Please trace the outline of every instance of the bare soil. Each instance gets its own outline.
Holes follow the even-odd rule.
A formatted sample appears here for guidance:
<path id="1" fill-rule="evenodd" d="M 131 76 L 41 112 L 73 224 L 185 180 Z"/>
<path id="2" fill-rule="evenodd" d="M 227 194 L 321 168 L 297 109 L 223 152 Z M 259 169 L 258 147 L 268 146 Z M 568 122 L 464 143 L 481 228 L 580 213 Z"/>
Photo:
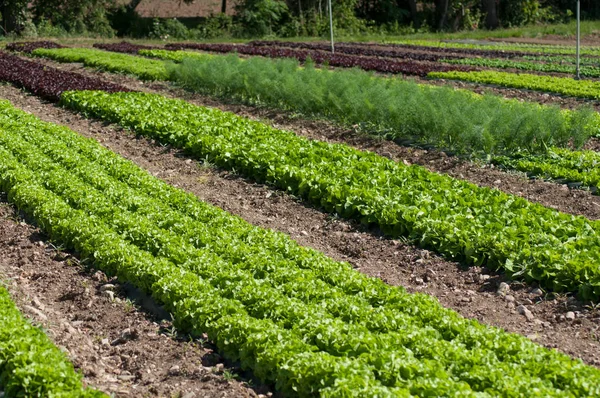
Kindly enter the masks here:
<path id="1" fill-rule="evenodd" d="M 0 97 L 9 99 L 17 106 L 34 114 L 44 120 L 68 126 L 84 136 L 91 137 L 169 183 L 193 193 L 201 199 L 242 217 L 253 224 L 286 233 L 301 244 L 322 251 L 333 258 L 351 263 L 357 270 L 391 284 L 404 286 L 411 292 L 424 292 L 437 297 L 444 306 L 454 309 L 464 316 L 526 336 L 539 343 L 582 359 L 589 364 L 600 366 L 600 313 L 569 296 L 546 294 L 522 283 L 509 281 L 508 294 L 498 294 L 497 290 L 504 277 L 489 270 L 477 267 L 465 268 L 426 250 L 422 250 L 404 241 L 387 239 L 374 231 L 366 230 L 356 223 L 338 219 L 298 202 L 292 197 L 224 171 L 208 167 L 201 167 L 180 152 L 94 121 L 87 120 L 78 115 L 39 100 L 12 87 L 4 86 L 0 88 Z M 58 312 L 68 319 L 74 319 L 74 307 L 62 306 Z M 532 311 L 533 318 L 528 320 L 516 310 L 520 304 Z M 123 323 L 112 329 L 111 338 L 129 325 Z M 9 249 L 15 246 L 9 236 L 0 240 Z M 48 275 L 47 284 L 52 285 L 60 273 Z M 568 195 L 584 192 L 572 192 L 562 198 L 573 203 L 580 203 Z M 51 333 L 61 334 L 58 324 L 50 327 Z M 523 180 L 523 186 L 540 183 Z M 38 295 L 44 293 L 43 286 L 35 289 Z M 17 267 L 16 261 L 10 260 L 10 266 Z M 92 283 L 89 276 L 82 276 L 88 283 Z M 573 315 L 576 319 L 568 320 L 566 315 Z M 419 159 L 427 159 L 425 154 Z"/>

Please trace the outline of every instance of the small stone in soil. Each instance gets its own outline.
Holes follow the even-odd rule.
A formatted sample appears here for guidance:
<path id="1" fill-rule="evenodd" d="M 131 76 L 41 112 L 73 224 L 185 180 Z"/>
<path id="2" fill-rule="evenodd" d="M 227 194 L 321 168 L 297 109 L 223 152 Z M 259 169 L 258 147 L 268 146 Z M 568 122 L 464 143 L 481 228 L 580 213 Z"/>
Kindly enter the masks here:
<path id="1" fill-rule="evenodd" d="M 516 310 L 520 313 L 518 314 L 524 315 L 527 319 L 528 321 L 532 321 L 534 318 L 534 316 L 532 312 L 523 305 L 519 305 Z"/>
<path id="2" fill-rule="evenodd" d="M 116 286 L 113 284 L 106 284 L 100 287 L 100 291 L 103 292 L 111 290 L 115 290 Z"/>
<path id="3" fill-rule="evenodd" d="M 99 282 L 107 282 L 108 280 L 106 276 L 103 272 L 99 271 L 98 271 L 93 274 L 92 279 Z"/>
<path id="4" fill-rule="evenodd" d="M 497 290 L 497 294 L 503 296 L 505 296 L 508 292 L 510 290 L 510 286 L 505 282 L 501 282 Z"/>
<path id="5" fill-rule="evenodd" d="M 435 280 L 437 276 L 436 272 L 432 269 L 428 268 L 426 271 L 425 279 L 426 281 L 431 280 Z"/>
<path id="6" fill-rule="evenodd" d="M 540 288 L 535 288 L 529 293 L 537 297 L 542 296 L 543 296 L 544 293 L 543 292 Z"/>
<path id="7" fill-rule="evenodd" d="M 45 307 L 39 300 L 37 297 L 33 297 L 31 301 L 31 304 L 36 308 L 43 311 Z"/>
<path id="8" fill-rule="evenodd" d="M 33 313 L 34 314 L 40 319 L 44 321 L 48 319 L 47 316 L 38 309 L 32 306 L 26 305 L 23 307 L 29 312 Z"/>
<path id="9" fill-rule="evenodd" d="M 576 317 L 574 312 L 570 311 L 565 314 L 565 318 L 570 321 L 576 320 L 575 319 Z"/>
<path id="10" fill-rule="evenodd" d="M 107 290 L 103 292 L 103 295 L 109 298 L 109 300 L 113 301 L 114 299 L 114 292 L 110 290 Z"/>
<path id="11" fill-rule="evenodd" d="M 508 295 L 508 294 L 504 297 L 505 301 L 510 302 L 515 302 L 515 300 L 514 296 L 510 295 Z"/>

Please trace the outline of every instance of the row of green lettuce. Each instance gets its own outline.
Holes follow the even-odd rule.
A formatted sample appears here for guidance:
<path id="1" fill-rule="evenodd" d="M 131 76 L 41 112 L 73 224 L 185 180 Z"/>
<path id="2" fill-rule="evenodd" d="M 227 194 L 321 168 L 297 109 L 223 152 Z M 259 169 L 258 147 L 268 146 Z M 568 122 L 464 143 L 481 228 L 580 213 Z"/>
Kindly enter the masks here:
<path id="1" fill-rule="evenodd" d="M 567 398 L 600 395 L 600 371 L 556 351 L 537 346 L 527 338 L 467 320 L 426 295 L 410 293 L 354 271 L 349 264 L 337 262 L 316 251 L 302 247 L 283 234 L 250 225 L 243 220 L 164 183 L 119 156 L 65 128 L 47 123 L 3 103 L 0 125 L 6 133 L 0 136 L 0 183 L 12 202 L 35 219 L 53 240 L 76 252 L 99 268 L 152 294 L 173 314 L 179 328 L 194 334 L 207 333 L 225 357 L 238 362 L 265 382 L 274 383 L 285 396 L 376 397 L 443 396 L 485 397 L 558 396 Z M 159 116 L 165 117 L 176 104 L 181 112 L 187 109 L 183 103 L 142 93 L 113 96 L 97 92 L 72 92 L 65 94 L 65 101 L 75 105 L 77 100 L 119 102 L 123 115 L 140 116 L 140 109 L 154 110 L 155 104 L 169 108 Z M 203 125 L 216 138 L 211 144 L 217 149 L 220 131 L 245 126 L 230 115 L 199 108 L 195 114 L 171 114 L 174 119 L 187 120 L 187 128 Z M 348 149 L 342 154 L 364 159 L 366 168 L 373 156 Z M 306 149 L 307 158 L 311 147 L 334 151 L 343 147 L 312 142 Z M 236 158 L 238 152 L 223 152 L 222 158 Z M 171 134 L 178 137 L 181 130 L 172 124 Z M 218 116 L 231 125 L 216 125 Z M 156 126 L 156 120 L 150 117 L 148 126 Z M 281 134 L 269 128 L 263 134 Z M 189 116 L 200 116 L 198 123 Z"/>
<path id="2" fill-rule="evenodd" d="M 552 146 L 583 145 L 590 135 L 598 133 L 598 116 L 590 110 L 563 112 L 559 108 L 507 100 L 491 95 L 479 96 L 465 90 L 417 84 L 408 80 L 379 77 L 360 70 L 324 70 L 315 68 L 310 64 L 300 69 L 296 60 L 274 60 L 257 57 L 243 60 L 234 55 L 222 56 L 209 56 L 185 52 L 170 52 L 165 50 L 143 51 L 142 54 L 184 61 L 178 64 L 164 64 L 160 61 L 124 54 L 116 54 L 94 49 L 37 49 L 33 54 L 64 62 L 83 62 L 87 65 L 134 74 L 144 79 L 152 71 L 154 78 L 169 80 L 191 90 L 230 97 L 252 104 L 265 105 L 327 118 L 352 125 L 359 125 L 369 131 L 403 143 L 430 145 L 456 153 L 480 156 L 495 154 L 507 155 L 522 151 L 539 153 Z M 138 74 L 137 69 L 145 70 L 144 74 Z"/>
<path id="3" fill-rule="evenodd" d="M 97 68 L 105 71 L 130 74 L 144 80 L 168 80 L 168 76 L 164 62 L 158 60 L 144 59 L 125 54 L 109 52 L 101 50 L 86 48 L 75 48 L 45 49 L 41 48 L 33 51 L 33 55 L 50 58 L 60 62 L 73 63 L 83 63 L 85 67 Z"/>
<path id="4" fill-rule="evenodd" d="M 563 183 L 569 183 L 590 188 L 596 194 L 600 185 L 600 153 L 596 151 L 572 151 L 564 149 L 553 148 L 543 155 L 525 155 L 509 157 L 500 157 L 494 158 L 494 162 L 507 168 L 528 173 L 533 176 L 556 180 Z"/>
<path id="5" fill-rule="evenodd" d="M 485 67 L 489 68 L 514 69 L 529 71 L 548 72 L 576 74 L 576 66 L 571 64 L 542 63 L 538 62 L 524 61 L 501 59 L 471 58 L 465 58 L 461 59 L 443 59 L 442 62 L 453 64 L 477 66 Z M 600 66 L 582 65 L 580 71 L 581 76 L 595 78 L 600 76 Z"/>
<path id="6" fill-rule="evenodd" d="M 543 76 L 531 74 L 519 74 L 506 72 L 492 71 L 460 72 L 454 70 L 449 72 L 432 72 L 428 74 L 428 78 L 441 79 L 458 80 L 476 83 L 489 84 L 506 87 L 554 93 L 569 96 L 596 100 L 600 99 L 600 82 L 589 80 L 576 80 L 572 78 L 549 76 Z"/>
<path id="7" fill-rule="evenodd" d="M 23 316 L 15 305 L 6 289 L 0 285 L 0 393 L 4 398 L 23 397 L 107 397 L 103 393 L 83 387 L 80 374 L 76 373 L 72 365 L 64 353 L 55 346 L 40 328 L 34 326 Z M 7 107 L 4 101 L 0 106 L 3 111 Z M 0 129 L 0 134 L 4 134 L 4 130 Z M 3 178 L 0 172 L 0 180 Z"/>
<path id="8" fill-rule="evenodd" d="M 600 223 L 578 216 L 567 215 L 529 202 L 524 199 L 434 173 L 418 166 L 407 166 L 369 152 L 359 151 L 348 146 L 315 141 L 222 111 L 196 106 L 186 102 L 143 93 L 66 92 L 60 101 L 64 106 L 103 120 L 116 123 L 167 144 L 187 150 L 190 154 L 263 183 L 267 183 L 298 196 L 342 217 L 360 219 L 364 224 L 376 226 L 390 236 L 408 236 L 422 246 L 434 249 L 450 258 L 470 264 L 485 264 L 492 269 L 504 269 L 508 274 L 541 284 L 557 291 L 579 291 L 584 298 L 600 298 L 600 270 L 597 265 L 597 254 L 600 247 Z"/>
<path id="9" fill-rule="evenodd" d="M 546 62 L 558 64 L 576 64 L 576 57 L 568 55 L 549 55 L 545 56 L 541 55 L 540 56 L 536 56 L 524 55 L 522 59 L 531 61 Z M 595 66 L 597 67 L 600 63 L 600 58 L 580 57 L 580 65 L 587 66 Z"/>
<path id="10" fill-rule="evenodd" d="M 489 50 L 499 50 L 531 53 L 550 54 L 555 54 L 572 55 L 576 54 L 576 50 L 575 46 L 563 46 L 535 44 L 498 42 L 493 44 L 483 44 L 443 41 L 417 40 L 404 40 L 400 41 L 394 41 L 391 43 L 412 46 L 424 46 L 434 48 L 445 48 Z M 580 53 L 581 55 L 596 56 L 600 56 L 600 47 L 582 46 Z"/>

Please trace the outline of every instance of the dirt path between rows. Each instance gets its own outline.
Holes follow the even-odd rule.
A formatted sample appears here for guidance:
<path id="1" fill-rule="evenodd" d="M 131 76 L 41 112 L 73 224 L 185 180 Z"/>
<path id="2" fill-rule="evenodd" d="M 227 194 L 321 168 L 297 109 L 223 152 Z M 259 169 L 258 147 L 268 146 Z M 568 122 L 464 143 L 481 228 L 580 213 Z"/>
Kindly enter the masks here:
<path id="1" fill-rule="evenodd" d="M 13 298 L 21 310 L 35 322 L 41 324 L 52 340 L 67 352 L 70 359 L 83 374 L 86 384 L 119 397 L 157 396 L 162 397 L 256 397 L 260 392 L 266 397 L 269 392 L 264 386 L 253 388 L 246 382 L 239 381 L 234 375 L 242 374 L 241 370 L 224 362 L 208 343 L 187 340 L 185 336 L 177 336 L 165 312 L 155 305 L 153 313 L 141 310 L 134 300 L 143 296 L 107 279 L 103 272 L 85 269 L 72 255 L 57 250 L 38 229 L 26 223 L 6 201 L 6 197 L 0 197 L 0 280 L 7 282 Z"/>
<path id="2" fill-rule="evenodd" d="M 508 292 L 497 294 L 499 287 L 504 290 L 503 277 L 485 269 L 474 267 L 465 270 L 459 264 L 447 261 L 431 252 L 417 248 L 400 240 L 392 240 L 379 236 L 375 231 L 367 231 L 355 223 L 341 220 L 304 205 L 291 197 L 262 185 L 252 183 L 230 173 L 209 167 L 203 167 L 180 152 L 94 121 L 87 120 L 76 114 L 41 101 L 12 87 L 1 86 L 0 97 L 11 100 L 18 107 L 34 114 L 44 120 L 68 126 L 84 136 L 92 137 L 110 149 L 133 161 L 156 176 L 173 185 L 193 193 L 201 199 L 242 217 L 254 224 L 286 233 L 303 245 L 315 248 L 338 260 L 348 261 L 358 270 L 368 275 L 380 278 L 390 284 L 404 286 L 410 291 L 424 292 L 438 297 L 441 303 L 467 317 L 514 332 L 520 333 L 545 346 L 557 348 L 590 364 L 600 366 L 600 312 L 584 306 L 571 297 L 549 295 L 518 282 L 509 283 Z M 517 310 L 519 304 L 530 310 L 533 316 L 529 320 Z"/>

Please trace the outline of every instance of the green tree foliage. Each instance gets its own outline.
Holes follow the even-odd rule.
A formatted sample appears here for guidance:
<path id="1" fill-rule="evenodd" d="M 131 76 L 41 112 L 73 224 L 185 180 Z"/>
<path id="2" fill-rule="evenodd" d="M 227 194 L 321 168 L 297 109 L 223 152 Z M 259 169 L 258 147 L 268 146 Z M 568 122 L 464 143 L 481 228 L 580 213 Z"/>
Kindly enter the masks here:
<path id="1" fill-rule="evenodd" d="M 273 33 L 274 29 L 279 23 L 289 12 L 287 4 L 283 1 L 277 0 L 245 0 L 235 7 L 240 21 L 244 28 L 245 34 L 249 36 L 264 36 Z"/>
<path id="2" fill-rule="evenodd" d="M 114 5 L 114 0 L 45 0 L 43 1 L 35 1 L 33 9 L 33 16 L 36 23 L 45 23 L 63 30 L 69 33 L 79 34 L 86 33 L 93 33 L 109 37 L 114 35 L 114 31 L 110 25 L 107 18 L 107 10 Z"/>
<path id="3" fill-rule="evenodd" d="M 140 37 L 188 39 L 194 40 L 233 34 L 242 37 L 257 37 L 271 35 L 284 36 L 307 36 L 326 35 L 329 30 L 328 0 L 243 0 L 235 6 L 237 15 L 232 18 L 224 14 L 208 17 L 196 27 L 173 19 L 156 21 L 138 16 L 134 10 L 141 0 L 132 0 L 125 4 L 110 0 L 0 0 L 0 33 L 5 34 L 13 33 L 27 35 L 36 28 L 31 21 L 36 22 L 38 35 L 53 36 L 67 34 L 93 34 L 102 36 L 125 35 Z M 340 34 L 381 33 L 410 33 L 416 31 L 452 31 L 521 26 L 534 23 L 567 22 L 575 13 L 575 0 L 332 0 L 334 29 Z M 583 19 L 600 18 L 600 2 L 592 0 L 581 0 Z M 224 0 L 223 8 L 233 7 Z M 187 4 L 193 0 L 181 0 Z"/>
<path id="4" fill-rule="evenodd" d="M 26 15 L 28 0 L 0 0 L 0 10 L 1 32 L 5 35 L 12 32 L 18 32 L 22 30 L 26 20 Z"/>

